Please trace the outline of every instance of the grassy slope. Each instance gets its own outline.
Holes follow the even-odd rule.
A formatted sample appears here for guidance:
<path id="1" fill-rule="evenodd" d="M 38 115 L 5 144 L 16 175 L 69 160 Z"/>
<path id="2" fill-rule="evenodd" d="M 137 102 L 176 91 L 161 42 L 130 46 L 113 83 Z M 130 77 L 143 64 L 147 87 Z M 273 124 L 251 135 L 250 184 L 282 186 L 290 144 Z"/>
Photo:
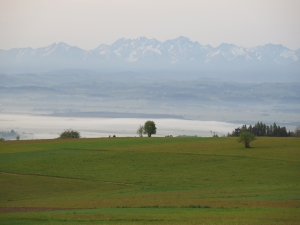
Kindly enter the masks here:
<path id="1" fill-rule="evenodd" d="M 169 224 L 186 223 L 223 224 L 256 224 L 261 223 L 296 224 L 300 223 L 300 200 L 299 174 L 300 170 L 300 139 L 290 138 L 260 138 L 252 144 L 252 149 L 244 149 L 242 145 L 237 143 L 235 138 L 117 138 L 113 139 L 46 140 L 34 141 L 13 141 L 0 143 L 0 172 L 1 187 L 0 192 L 0 207 L 41 207 L 95 209 L 70 211 L 14 213 L 5 213 L 0 216 L 0 221 L 7 223 L 19 221 L 32 223 L 67 223 L 91 221 L 107 223 L 127 222 L 131 223 L 156 223 L 160 222 Z M 212 208 L 181 208 L 192 205 L 209 206 Z M 131 208 L 110 208 L 119 206 Z M 160 208 L 150 208 L 156 205 Z"/>

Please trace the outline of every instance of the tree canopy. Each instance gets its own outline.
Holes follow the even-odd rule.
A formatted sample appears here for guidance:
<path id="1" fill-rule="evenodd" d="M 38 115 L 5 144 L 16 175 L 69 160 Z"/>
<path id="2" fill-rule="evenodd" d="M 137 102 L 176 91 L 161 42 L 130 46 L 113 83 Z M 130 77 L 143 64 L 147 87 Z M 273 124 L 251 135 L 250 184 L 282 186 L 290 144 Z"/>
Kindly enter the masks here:
<path id="1" fill-rule="evenodd" d="M 154 121 L 146 121 L 144 125 L 144 131 L 143 133 L 148 135 L 148 137 L 151 137 L 152 134 L 156 134 L 156 131 L 157 129 Z"/>
<path id="2" fill-rule="evenodd" d="M 59 138 L 63 139 L 70 138 L 80 138 L 80 133 L 77 131 L 70 129 L 68 130 L 66 130 L 60 134 Z"/>
<path id="3" fill-rule="evenodd" d="M 138 129 L 137 130 L 137 134 L 140 136 L 138 137 L 143 137 L 144 127 L 145 126 L 140 125 Z"/>
<path id="4" fill-rule="evenodd" d="M 250 142 L 256 140 L 256 137 L 251 133 L 247 131 L 243 131 L 243 133 L 242 131 L 239 137 L 238 142 L 243 142 L 245 147 L 246 148 L 250 148 Z"/>
<path id="5" fill-rule="evenodd" d="M 239 127 L 232 131 L 232 134 L 229 136 L 240 136 L 240 135 L 243 131 L 247 131 L 251 133 L 256 136 L 263 136 L 282 137 L 286 137 L 293 136 L 293 133 L 289 131 L 288 132 L 285 126 L 283 126 L 281 127 L 275 123 L 274 123 L 271 125 L 267 125 L 261 122 L 257 122 L 254 126 L 250 125 L 251 126 L 244 125 L 241 127 Z"/>

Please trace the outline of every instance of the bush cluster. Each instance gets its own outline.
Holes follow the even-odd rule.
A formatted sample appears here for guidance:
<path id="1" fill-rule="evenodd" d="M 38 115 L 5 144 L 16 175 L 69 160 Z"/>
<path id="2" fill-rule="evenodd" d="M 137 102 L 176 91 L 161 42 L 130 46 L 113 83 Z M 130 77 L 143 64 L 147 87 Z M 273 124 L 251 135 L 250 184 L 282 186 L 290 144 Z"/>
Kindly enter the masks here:
<path id="1" fill-rule="evenodd" d="M 72 138 L 80 138 L 80 133 L 77 131 L 70 129 L 68 130 L 66 130 L 60 134 L 59 138 L 63 139 Z"/>

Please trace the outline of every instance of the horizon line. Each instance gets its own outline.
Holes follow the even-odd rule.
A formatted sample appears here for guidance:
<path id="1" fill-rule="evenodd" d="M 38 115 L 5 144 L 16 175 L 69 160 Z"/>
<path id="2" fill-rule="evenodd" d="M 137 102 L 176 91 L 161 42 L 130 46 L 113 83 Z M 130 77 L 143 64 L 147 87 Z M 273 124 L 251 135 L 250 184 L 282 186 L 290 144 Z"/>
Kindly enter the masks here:
<path id="1" fill-rule="evenodd" d="M 267 43 L 263 45 L 258 45 L 250 47 L 245 47 L 241 45 L 237 45 L 233 43 L 223 42 L 216 46 L 215 47 L 209 44 L 203 45 L 197 41 L 193 41 L 189 38 L 185 36 L 180 36 L 176 38 L 170 39 L 164 40 L 166 41 L 161 41 L 155 38 L 148 38 L 145 36 L 140 36 L 134 39 L 128 38 L 123 38 L 125 37 L 120 38 L 115 41 L 110 45 L 103 43 L 94 48 L 88 49 L 84 49 L 76 45 L 70 45 L 66 42 L 62 41 L 56 42 L 54 42 L 51 44 L 40 47 L 30 47 L 32 46 L 26 47 L 14 47 L 7 49 L 0 49 L 0 50 L 7 51 L 15 49 L 29 49 L 27 48 L 33 49 L 37 49 L 42 48 L 49 47 L 55 44 L 55 45 L 64 44 L 68 45 L 70 47 L 76 47 L 82 50 L 86 51 L 90 51 L 96 49 L 102 45 L 109 46 L 109 47 L 116 43 L 116 42 L 120 40 L 133 41 L 143 38 L 147 39 L 148 40 L 153 40 L 157 41 L 161 43 L 164 43 L 169 41 L 173 41 L 178 39 L 183 38 L 187 39 L 193 43 L 195 43 L 199 44 L 204 47 L 208 47 L 217 48 L 224 44 L 229 45 L 233 45 L 237 47 L 242 48 L 249 49 L 259 47 L 263 47 L 267 45 L 281 46 L 286 48 L 292 51 L 299 51 L 300 49 L 300 47 L 294 50 L 287 47 L 282 44 L 279 44 Z"/>

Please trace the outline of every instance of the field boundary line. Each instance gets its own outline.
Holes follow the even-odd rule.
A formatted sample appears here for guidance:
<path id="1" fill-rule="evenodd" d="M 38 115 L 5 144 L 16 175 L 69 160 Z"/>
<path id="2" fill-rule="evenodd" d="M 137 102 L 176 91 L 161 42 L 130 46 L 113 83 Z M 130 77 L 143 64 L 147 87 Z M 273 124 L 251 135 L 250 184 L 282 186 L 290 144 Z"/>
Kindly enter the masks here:
<path id="1" fill-rule="evenodd" d="M 0 212 L 3 213 L 9 213 L 26 212 L 37 212 L 50 211 L 54 211 L 71 210 L 75 210 L 88 209 L 86 208 L 58 208 L 40 207 L 0 207 Z"/>
<path id="2" fill-rule="evenodd" d="M 141 185 L 129 183 L 119 182 L 108 181 L 98 180 L 91 180 L 83 178 L 75 178 L 71 177 L 55 176 L 48 175 L 36 174 L 24 174 L 11 172 L 7 172 L 1 171 L 1 174 L 11 175 L 26 176 L 33 176 L 42 177 L 55 178 L 62 179 L 77 180 L 81 180 L 94 182 L 98 182 L 112 184 L 120 185 L 137 186 L 148 186 L 146 185 Z"/>

